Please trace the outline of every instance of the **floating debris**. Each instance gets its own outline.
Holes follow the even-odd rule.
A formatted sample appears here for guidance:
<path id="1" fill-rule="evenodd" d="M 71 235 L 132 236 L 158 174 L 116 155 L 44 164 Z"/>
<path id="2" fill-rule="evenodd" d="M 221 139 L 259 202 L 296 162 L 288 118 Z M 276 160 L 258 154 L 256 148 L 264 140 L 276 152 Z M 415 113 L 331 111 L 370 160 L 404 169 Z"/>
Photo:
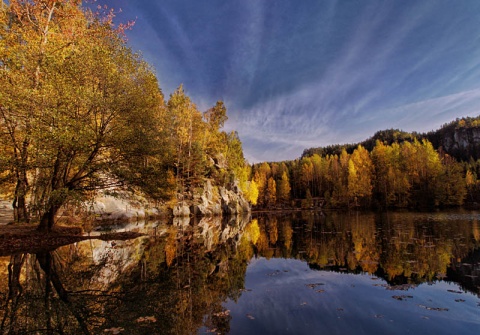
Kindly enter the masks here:
<path id="1" fill-rule="evenodd" d="M 420 304 L 416 306 L 429 310 L 436 311 L 449 311 L 449 309 L 447 308 L 430 307 L 424 305 L 420 305 Z"/>
<path id="2" fill-rule="evenodd" d="M 455 299 L 455 302 L 465 302 L 465 300 L 463 299 Z"/>
<path id="3" fill-rule="evenodd" d="M 315 289 L 316 287 L 326 285 L 323 283 L 314 283 L 312 284 L 308 284 L 304 285 L 312 289 Z"/>
<path id="4" fill-rule="evenodd" d="M 150 322 L 154 323 L 158 321 L 157 320 L 154 316 L 147 316 L 145 317 L 140 317 L 136 319 L 136 322 L 139 323 L 146 322 Z"/>
<path id="5" fill-rule="evenodd" d="M 252 320 L 256 319 L 255 318 L 255 317 L 248 313 L 247 312 L 246 317 Z"/>
<path id="6" fill-rule="evenodd" d="M 318 293 L 323 293 L 326 291 L 322 289 L 320 289 L 315 291 Z"/>
<path id="7" fill-rule="evenodd" d="M 228 317 L 230 314 L 230 310 L 226 310 L 221 312 L 215 313 L 214 312 L 213 316 L 220 317 Z"/>
<path id="8" fill-rule="evenodd" d="M 268 275 L 266 276 L 276 276 L 280 274 L 282 272 L 279 270 L 275 270 L 274 272 L 266 274 Z"/>
<path id="9" fill-rule="evenodd" d="M 387 290 L 399 290 L 404 291 L 408 290 L 412 288 L 416 288 L 418 286 L 414 284 L 403 284 L 401 285 L 396 285 L 387 287 Z"/>
<path id="10" fill-rule="evenodd" d="M 384 316 L 380 314 L 375 314 L 374 317 L 377 318 L 383 318 Z"/>
<path id="11" fill-rule="evenodd" d="M 303 302 L 299 305 L 303 306 L 307 305 L 307 302 Z"/>
<path id="12" fill-rule="evenodd" d="M 462 291 L 450 290 L 451 289 L 447 290 L 449 292 L 458 294 L 462 294 L 463 292 Z"/>
<path id="13" fill-rule="evenodd" d="M 407 299 L 411 299 L 414 297 L 410 295 L 395 295 L 391 297 L 397 300 L 402 301 Z"/>
<path id="14" fill-rule="evenodd" d="M 345 310 L 342 308 L 337 308 L 337 311 L 342 312 Z"/>

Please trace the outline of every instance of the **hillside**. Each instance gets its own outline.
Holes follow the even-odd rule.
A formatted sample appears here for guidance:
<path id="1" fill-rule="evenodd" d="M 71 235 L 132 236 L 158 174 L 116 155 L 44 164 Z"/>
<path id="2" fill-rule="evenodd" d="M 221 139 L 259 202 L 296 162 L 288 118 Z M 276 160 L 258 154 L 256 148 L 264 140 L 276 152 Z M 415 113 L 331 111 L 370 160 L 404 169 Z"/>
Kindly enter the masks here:
<path id="1" fill-rule="evenodd" d="M 337 145 L 306 149 L 301 158 L 292 161 L 263 163 L 253 165 L 250 177 L 251 184 L 258 190 L 257 209 L 282 208 L 411 208 L 425 208 L 459 206 L 464 205 L 477 206 L 480 202 L 480 117 L 458 119 L 444 125 L 438 130 L 427 133 L 406 132 L 396 129 L 380 130 L 370 138 L 360 143 Z"/>
<path id="2" fill-rule="evenodd" d="M 457 160 L 466 161 L 472 158 L 476 160 L 480 158 L 480 116 L 475 117 L 469 117 L 458 119 L 444 125 L 438 130 L 426 133 L 407 132 L 397 129 L 389 129 L 376 132 L 373 136 L 360 143 L 330 145 L 330 146 L 305 149 L 301 157 L 309 157 L 315 154 L 322 156 L 335 154 L 339 155 L 344 148 L 350 155 L 360 144 L 369 151 L 373 150 L 377 139 L 387 145 L 394 143 L 401 143 L 405 141 L 411 142 L 415 139 L 419 140 L 426 139 L 430 141 L 436 150 L 440 148 L 451 156 L 456 158 Z"/>

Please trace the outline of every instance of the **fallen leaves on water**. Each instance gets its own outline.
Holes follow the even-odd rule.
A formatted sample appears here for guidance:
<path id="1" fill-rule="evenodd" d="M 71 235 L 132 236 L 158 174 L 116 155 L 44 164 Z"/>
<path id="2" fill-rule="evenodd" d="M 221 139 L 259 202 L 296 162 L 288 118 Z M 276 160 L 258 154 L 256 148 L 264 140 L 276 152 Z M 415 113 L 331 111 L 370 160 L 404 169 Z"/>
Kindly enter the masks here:
<path id="1" fill-rule="evenodd" d="M 226 310 L 221 312 L 215 313 L 214 312 L 213 316 L 220 317 L 226 317 L 230 315 L 230 310 Z"/>
<path id="2" fill-rule="evenodd" d="M 139 323 L 145 322 L 149 322 L 153 323 L 157 322 L 157 319 L 153 316 L 147 316 L 145 317 L 141 317 L 137 318 L 136 322 Z"/>

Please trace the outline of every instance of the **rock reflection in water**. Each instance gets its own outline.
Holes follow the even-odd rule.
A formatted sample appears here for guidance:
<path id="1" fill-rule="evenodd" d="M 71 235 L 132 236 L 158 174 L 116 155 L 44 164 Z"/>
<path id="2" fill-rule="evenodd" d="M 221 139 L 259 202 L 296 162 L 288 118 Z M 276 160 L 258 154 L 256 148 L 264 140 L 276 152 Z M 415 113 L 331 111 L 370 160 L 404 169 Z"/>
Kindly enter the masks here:
<path id="1" fill-rule="evenodd" d="M 176 227 L 171 225 L 145 225 L 142 230 L 156 233 L 132 240 L 124 241 L 87 241 L 60 248 L 53 252 L 32 255 L 28 254 L 19 254 L 1 258 L 3 265 L 0 281 L 0 295 L 2 302 L 0 313 L 2 334 L 19 334 L 28 333 L 51 334 L 57 333 L 70 334 L 118 333 L 131 334 L 192 334 L 203 324 L 228 331 L 228 320 L 215 315 L 223 315 L 224 310 L 221 304 L 228 298 L 237 298 L 241 291 L 248 260 L 242 253 L 237 253 L 238 245 L 245 227 L 250 220 L 246 216 L 228 220 L 206 218 L 187 226 Z M 205 315 L 211 316 L 204 320 Z"/>
<path id="2" fill-rule="evenodd" d="M 0 272 L 1 332 L 7 334 L 33 333 L 46 334 L 114 333 L 127 334 L 192 334 L 200 330 L 217 333 L 226 333 L 230 331 L 232 315 L 225 307 L 225 301 L 236 302 L 246 293 L 245 276 L 248 264 L 255 258 L 292 258 L 306 261 L 310 269 L 355 273 L 368 273 L 375 277 L 382 277 L 396 290 L 403 285 L 407 289 L 423 283 L 442 280 L 458 282 L 461 288 L 480 295 L 479 273 L 480 237 L 476 213 L 448 215 L 435 213 L 430 215 L 409 213 L 385 214 L 322 214 L 311 211 L 284 216 L 262 215 L 254 219 L 238 217 L 228 219 L 206 218 L 189 221 L 179 219 L 171 224 L 154 223 L 130 226 L 126 229 L 147 233 L 143 237 L 125 241 L 109 241 L 91 240 L 60 248 L 53 252 L 33 255 L 21 254 L 0 258 L 4 269 Z M 319 292 L 325 288 L 315 286 L 318 295 L 331 293 Z M 391 294 L 402 299 L 411 294 Z M 282 275 L 272 271 L 271 276 Z"/>

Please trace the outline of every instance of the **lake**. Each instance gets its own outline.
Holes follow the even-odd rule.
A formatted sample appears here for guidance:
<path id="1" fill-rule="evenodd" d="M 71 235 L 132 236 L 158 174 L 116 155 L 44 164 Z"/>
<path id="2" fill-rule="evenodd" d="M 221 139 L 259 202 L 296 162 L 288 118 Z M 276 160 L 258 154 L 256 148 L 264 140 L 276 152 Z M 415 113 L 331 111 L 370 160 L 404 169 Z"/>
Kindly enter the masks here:
<path id="1" fill-rule="evenodd" d="M 265 213 L 228 219 L 177 219 L 172 222 L 143 222 L 103 226 L 90 234 L 101 234 L 105 231 L 141 231 L 146 236 L 126 241 L 89 240 L 36 254 L 19 254 L 0 258 L 0 325 L 2 334 L 272 334 L 478 334 L 480 326 L 480 212 L 460 210 L 439 212 L 345 213 L 297 212 L 279 215 Z"/>

